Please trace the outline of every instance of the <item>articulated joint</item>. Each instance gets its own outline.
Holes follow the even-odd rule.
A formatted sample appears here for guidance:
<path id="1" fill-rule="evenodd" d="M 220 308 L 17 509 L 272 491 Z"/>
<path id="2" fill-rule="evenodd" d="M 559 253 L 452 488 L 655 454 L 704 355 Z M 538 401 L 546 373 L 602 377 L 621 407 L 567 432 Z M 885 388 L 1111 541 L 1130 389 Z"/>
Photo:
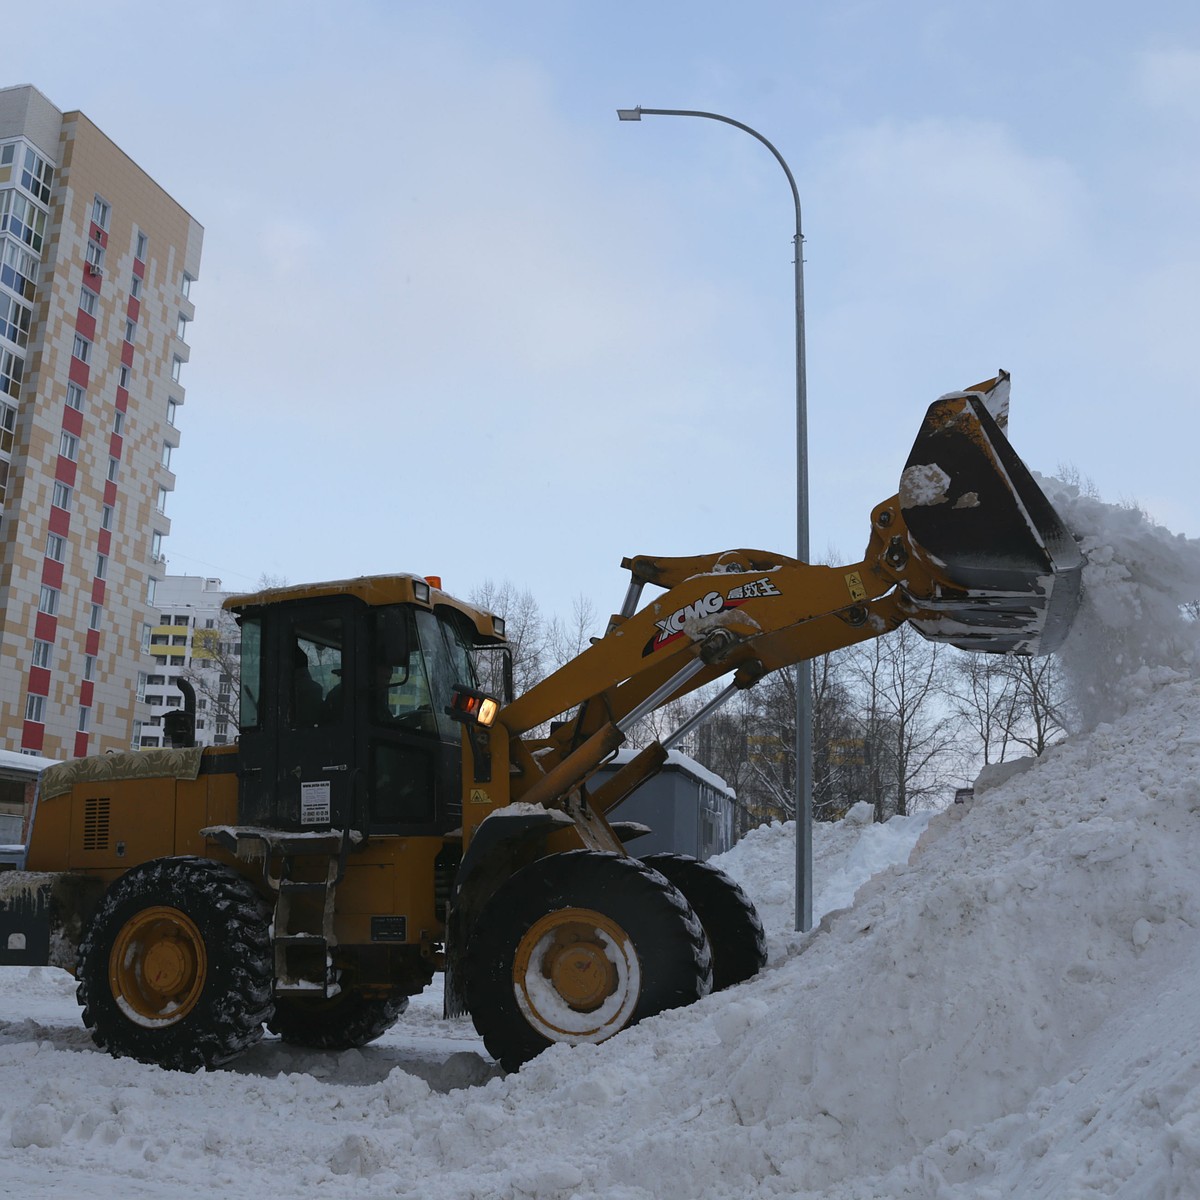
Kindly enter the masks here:
<path id="1" fill-rule="evenodd" d="M 717 628 L 708 633 L 703 639 L 700 646 L 700 660 L 707 665 L 714 665 L 729 654 L 739 643 L 741 639 L 734 633 L 726 628 Z"/>
<path id="2" fill-rule="evenodd" d="M 910 556 L 902 538 L 894 535 L 890 540 L 887 550 L 884 555 L 884 561 L 892 568 L 898 570 L 902 569 L 907 565 Z"/>

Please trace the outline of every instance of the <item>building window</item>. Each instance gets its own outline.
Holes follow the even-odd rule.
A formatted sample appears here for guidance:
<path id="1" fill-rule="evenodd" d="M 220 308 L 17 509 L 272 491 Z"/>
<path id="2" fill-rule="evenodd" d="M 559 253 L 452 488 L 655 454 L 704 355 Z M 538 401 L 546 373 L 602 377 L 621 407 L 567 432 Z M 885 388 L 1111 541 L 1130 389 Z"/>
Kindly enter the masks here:
<path id="1" fill-rule="evenodd" d="M 162 466 L 169 469 L 171 465 L 172 447 L 170 443 L 164 443 L 162 453 Z"/>
<path id="2" fill-rule="evenodd" d="M 165 487 L 159 486 L 156 504 L 156 511 L 165 515 L 166 510 L 167 498 L 170 490 Z"/>
<path id="3" fill-rule="evenodd" d="M 143 672 L 139 672 L 137 677 L 136 692 L 136 697 L 137 701 L 146 701 L 147 674 Z"/>
<path id="4" fill-rule="evenodd" d="M 177 337 L 182 341 L 187 341 L 187 326 L 189 322 L 186 314 L 179 313 L 177 323 Z"/>
<path id="5" fill-rule="evenodd" d="M 129 343 L 133 343 L 136 337 L 137 323 L 131 318 L 127 318 L 125 326 L 125 341 Z"/>
<path id="6" fill-rule="evenodd" d="M 16 416 L 16 409 L 0 400 L 0 452 L 11 454 L 13 446 Z"/>
<path id="7" fill-rule="evenodd" d="M 38 668 L 51 669 L 53 648 L 52 643 L 42 640 L 35 640 L 31 660 L 31 665 Z"/>
<path id="8" fill-rule="evenodd" d="M 60 434 L 60 441 L 59 454 L 63 457 L 73 462 L 78 460 L 79 442 L 77 437 L 64 430 Z"/>
<path id="9" fill-rule="evenodd" d="M 111 210 L 110 205 L 97 194 L 94 199 L 91 217 L 92 222 L 103 230 L 108 231 Z"/>
<path id="10" fill-rule="evenodd" d="M 78 716 L 77 730 L 80 732 L 88 732 L 90 728 L 91 714 L 91 707 L 80 706 Z"/>
<path id="11" fill-rule="evenodd" d="M 109 505 L 104 505 L 102 509 L 102 520 L 101 527 L 105 530 L 111 530 L 113 526 L 114 514 L 114 508 Z"/>
<path id="12" fill-rule="evenodd" d="M 129 389 L 131 375 L 131 371 L 129 366 L 125 364 L 121 364 L 118 370 L 118 386 L 127 390 Z"/>
<path id="13" fill-rule="evenodd" d="M 153 607 L 155 600 L 157 579 L 153 577 L 149 577 L 147 581 L 146 596 L 146 604 Z"/>
<path id="14" fill-rule="evenodd" d="M 53 184 L 53 168 L 31 149 L 26 148 L 20 185 L 43 203 L 49 204 L 51 191 Z"/>
<path id="15" fill-rule="evenodd" d="M 141 294 L 142 286 L 142 278 L 136 275 L 132 275 L 130 289 L 132 298 L 139 299 Z"/>
<path id="16" fill-rule="evenodd" d="M 39 612 L 49 615 L 56 615 L 58 611 L 60 594 L 58 590 L 48 585 L 42 585 L 40 591 L 39 604 L 38 608 Z"/>
<path id="17" fill-rule="evenodd" d="M 27 345 L 32 316 L 32 310 L 14 297 L 0 292 L 0 336 L 22 347 Z"/>
<path id="18" fill-rule="evenodd" d="M 65 539 L 61 536 L 51 533 L 47 537 L 46 557 L 58 562 L 63 562 L 65 559 L 65 551 L 66 543 Z"/>
<path id="19" fill-rule="evenodd" d="M 99 277 L 103 275 L 103 271 L 105 256 L 105 249 L 94 240 L 89 239 L 85 253 L 86 264 L 85 277 Z"/>
<path id="20" fill-rule="evenodd" d="M 67 387 L 66 402 L 68 406 L 81 412 L 84 407 L 85 395 L 84 390 L 74 383 L 68 383 Z"/>
<path id="21" fill-rule="evenodd" d="M 155 562 L 163 560 L 163 541 L 164 533 L 155 530 L 152 534 L 151 545 L 151 557 Z"/>
<path id="22" fill-rule="evenodd" d="M 95 316 L 98 300 L 98 294 L 85 286 L 81 290 L 79 308 L 88 315 Z"/>
<path id="23" fill-rule="evenodd" d="M 0 349 L 0 392 L 10 395 L 15 399 L 19 397 L 24 364 L 24 360 L 18 355 L 5 349 Z"/>
<path id="24" fill-rule="evenodd" d="M 25 712 L 25 720 L 44 724 L 45 706 L 45 698 L 34 694 L 28 694 Z"/>
<path id="25" fill-rule="evenodd" d="M 180 379 L 183 360 L 177 356 L 173 357 L 171 376 L 172 380 L 178 383 Z"/>
<path id="26" fill-rule="evenodd" d="M 141 731 L 142 733 L 142 721 L 136 718 L 133 722 L 133 734 L 131 744 L 131 748 L 138 748 L 142 742 Z"/>
<path id="27" fill-rule="evenodd" d="M 90 609 L 89 630 L 96 631 L 101 628 L 103 613 L 102 605 L 98 604 L 92 604 Z"/>
<path id="28" fill-rule="evenodd" d="M 150 624 L 143 624 L 142 628 L 141 645 L 142 652 L 147 652 L 150 648 L 152 637 Z"/>
<path id="29" fill-rule="evenodd" d="M 168 399 L 167 404 L 167 410 L 166 419 L 168 424 L 172 426 L 176 426 L 176 418 L 179 405 L 178 401 L 174 399 Z"/>
<path id="30" fill-rule="evenodd" d="M 117 435 L 121 435 L 123 431 L 125 415 L 121 410 L 115 410 L 114 415 L 112 432 Z"/>
<path id="31" fill-rule="evenodd" d="M 17 241 L 4 239 L 3 260 L 0 264 L 0 282 L 20 295 L 24 300 L 31 301 L 34 297 L 39 271 L 39 259 Z"/>
<path id="32" fill-rule="evenodd" d="M 185 272 L 182 277 L 181 286 L 182 295 L 186 298 L 190 298 L 190 289 L 193 282 L 193 278 L 189 274 Z"/>
<path id="33" fill-rule="evenodd" d="M 72 498 L 72 489 L 67 485 L 56 480 L 53 487 L 52 498 L 52 505 L 66 511 L 70 511 Z"/>
<path id="34" fill-rule="evenodd" d="M 95 578 L 102 580 L 106 579 L 108 557 L 103 554 L 98 554 L 96 563 Z"/>
<path id="35" fill-rule="evenodd" d="M 136 239 L 135 258 L 144 262 L 145 260 L 148 242 L 147 235 L 139 230 Z"/>
<path id="36" fill-rule="evenodd" d="M 120 466 L 120 459 L 110 456 L 107 474 L 107 478 L 109 482 L 117 482 L 119 476 Z"/>
<path id="37" fill-rule="evenodd" d="M 92 345 L 93 344 L 77 332 L 74 336 L 73 352 L 73 356 L 81 362 L 86 363 L 89 361 Z"/>
<path id="38" fill-rule="evenodd" d="M 33 252 L 40 254 L 43 247 L 46 224 L 46 213 L 25 197 L 11 191 L 0 192 L 0 231 L 8 231 L 31 248 Z"/>
<path id="39" fill-rule="evenodd" d="M 94 655 L 86 655 L 84 662 L 84 670 L 83 677 L 84 681 L 92 681 L 94 677 L 96 659 Z"/>

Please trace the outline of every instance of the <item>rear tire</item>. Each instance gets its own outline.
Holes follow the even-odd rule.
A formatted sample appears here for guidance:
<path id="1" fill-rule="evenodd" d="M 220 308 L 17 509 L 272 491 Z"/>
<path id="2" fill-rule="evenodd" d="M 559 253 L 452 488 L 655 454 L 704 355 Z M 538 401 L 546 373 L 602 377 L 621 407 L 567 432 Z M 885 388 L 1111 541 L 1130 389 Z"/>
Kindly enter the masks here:
<path id="1" fill-rule="evenodd" d="M 510 877 L 492 896 L 471 935 L 463 961 L 468 1008 L 489 1052 L 510 1072 L 558 1041 L 573 1044 L 601 1042 L 650 1015 L 699 1000 L 711 990 L 711 957 L 703 928 L 681 893 L 660 874 L 636 859 L 590 851 L 574 851 L 541 858 Z"/>
<path id="2" fill-rule="evenodd" d="M 750 979 L 767 965 L 766 934 L 754 905 L 744 890 L 719 868 L 685 855 L 660 853 L 646 856 L 642 861 L 662 874 L 683 894 L 701 922 L 711 945 L 713 961 L 713 990 L 718 991 Z"/>
<path id="3" fill-rule="evenodd" d="M 109 887 L 79 947 L 77 997 L 94 1042 L 114 1055 L 188 1072 L 223 1063 L 259 1040 L 272 1008 L 272 971 L 268 908 L 250 883 L 228 867 L 203 858 L 158 859 L 132 868 Z"/>
<path id="4" fill-rule="evenodd" d="M 408 1007 L 408 997 L 369 997 L 350 988 L 326 1000 L 277 997 L 274 1014 L 268 1022 L 268 1029 L 288 1044 L 316 1050 L 344 1050 L 363 1046 L 375 1040 L 392 1027 Z"/>

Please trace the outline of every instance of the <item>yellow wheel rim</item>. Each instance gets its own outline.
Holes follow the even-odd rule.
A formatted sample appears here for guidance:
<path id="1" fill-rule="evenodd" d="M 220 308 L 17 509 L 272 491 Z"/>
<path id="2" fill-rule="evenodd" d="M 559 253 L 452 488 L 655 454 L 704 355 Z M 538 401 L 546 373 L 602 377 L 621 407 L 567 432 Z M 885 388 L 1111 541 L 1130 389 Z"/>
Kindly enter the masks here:
<path id="1" fill-rule="evenodd" d="M 551 1041 L 601 1041 L 628 1024 L 640 992 L 640 967 L 633 944 L 624 929 L 606 915 L 590 909 L 565 908 L 542 916 L 521 938 L 514 956 L 512 969 L 514 992 L 520 1007 L 529 1022 Z"/>
<path id="2" fill-rule="evenodd" d="M 203 990 L 207 975 L 207 955 L 204 940 L 194 922 L 182 911 L 172 907 L 159 906 L 142 910 L 125 923 L 115 941 L 109 958 L 109 980 L 112 993 L 121 1008 L 137 1022 L 155 1026 L 174 1024 L 183 1019 L 193 1010 Z"/>

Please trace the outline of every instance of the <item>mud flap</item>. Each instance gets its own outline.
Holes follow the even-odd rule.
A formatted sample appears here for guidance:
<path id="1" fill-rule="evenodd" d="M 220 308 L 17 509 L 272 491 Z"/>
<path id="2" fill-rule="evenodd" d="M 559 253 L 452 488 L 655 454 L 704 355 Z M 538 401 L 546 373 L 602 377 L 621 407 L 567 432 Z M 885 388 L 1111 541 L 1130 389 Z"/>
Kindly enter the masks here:
<path id="1" fill-rule="evenodd" d="M 51 892 L 54 876 L 12 871 L 0 874 L 0 966 L 47 965 L 49 961 L 51 928 Z"/>
<path id="2" fill-rule="evenodd" d="M 1036 654 L 1052 652 L 1066 638 L 1078 607 L 1083 557 L 1069 531 L 1007 439 L 979 391 L 945 396 L 930 407 L 909 456 L 900 486 L 900 505 L 913 548 L 926 559 L 943 582 L 933 596 L 910 596 L 915 612 L 910 621 L 927 637 L 969 650 Z"/>

